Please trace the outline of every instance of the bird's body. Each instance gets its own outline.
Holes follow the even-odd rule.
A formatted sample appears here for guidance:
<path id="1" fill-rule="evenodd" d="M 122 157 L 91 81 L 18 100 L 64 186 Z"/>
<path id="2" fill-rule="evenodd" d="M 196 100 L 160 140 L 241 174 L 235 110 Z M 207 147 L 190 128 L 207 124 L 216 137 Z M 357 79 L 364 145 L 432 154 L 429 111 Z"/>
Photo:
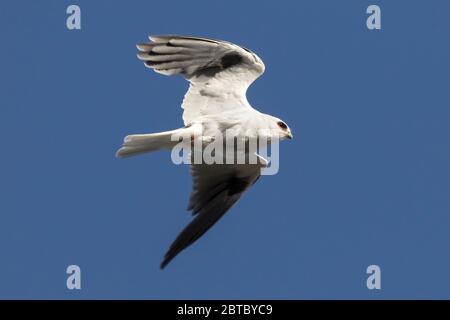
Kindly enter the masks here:
<path id="1" fill-rule="evenodd" d="M 132 135 L 125 137 L 123 147 L 116 152 L 118 157 L 125 157 L 162 149 L 171 149 L 179 142 L 172 138 L 178 136 L 189 137 L 191 143 L 200 142 L 202 153 L 211 141 L 216 141 L 218 137 L 232 137 L 236 141 L 232 151 L 249 156 L 248 146 L 244 144 L 244 148 L 239 148 L 237 141 L 246 142 L 263 139 L 269 141 L 292 138 L 291 132 L 285 123 L 279 119 L 255 110 L 247 101 L 246 92 L 249 85 L 264 72 L 265 67 L 260 58 L 249 50 L 227 42 L 202 38 L 179 36 L 150 36 L 152 42 L 138 45 L 138 58 L 144 61 L 145 65 L 157 72 L 166 75 L 182 74 L 191 84 L 183 100 L 183 118 L 185 127 L 170 131 L 153 134 Z M 188 208 L 196 217 L 181 233 L 170 247 L 160 267 L 165 267 L 178 253 L 191 244 L 207 231 L 240 197 L 260 176 L 261 169 L 267 165 L 267 160 L 257 155 L 256 162 L 236 163 L 204 163 L 192 162 L 191 169 L 193 180 L 193 188 Z"/>

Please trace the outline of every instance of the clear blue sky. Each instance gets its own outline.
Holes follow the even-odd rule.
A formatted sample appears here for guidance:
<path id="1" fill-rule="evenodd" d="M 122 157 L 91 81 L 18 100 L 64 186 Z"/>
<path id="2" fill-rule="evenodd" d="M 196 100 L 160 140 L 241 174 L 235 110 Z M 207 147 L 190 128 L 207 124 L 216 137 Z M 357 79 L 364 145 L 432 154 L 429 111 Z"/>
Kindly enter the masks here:
<path id="1" fill-rule="evenodd" d="M 0 2 L 0 135 L 2 139 L 0 165 L 0 298 L 206 298 L 300 298 L 450 298 L 450 26 L 448 1 L 318 1 L 215 1 L 18 1 Z M 172 165 L 169 153 L 151 154 L 131 159 L 115 159 L 114 154 L 125 134 L 160 131 L 181 126 L 181 101 L 188 84 L 181 78 L 164 77 L 151 72 L 137 60 L 135 44 L 146 40 L 147 34 L 189 34 L 228 40 L 251 48 L 266 62 L 266 72 L 248 92 L 250 102 L 264 112 L 283 118 L 293 130 L 294 140 L 282 143 L 280 171 L 276 176 L 263 177 L 213 229 L 161 271 L 158 266 L 171 241 L 191 218 L 186 209 L 191 184 L 188 167 Z M 82 267 L 82 291 L 67 291 L 65 268 L 72 263 Z M 75 2 L 82 9 L 82 31 L 66 30 L 66 7 Z M 366 27 L 366 7 L 378 3 L 382 11 L 382 31 L 369 31 Z M 366 267 L 371 264 L 381 265 L 382 289 L 377 292 L 366 289 Z"/>

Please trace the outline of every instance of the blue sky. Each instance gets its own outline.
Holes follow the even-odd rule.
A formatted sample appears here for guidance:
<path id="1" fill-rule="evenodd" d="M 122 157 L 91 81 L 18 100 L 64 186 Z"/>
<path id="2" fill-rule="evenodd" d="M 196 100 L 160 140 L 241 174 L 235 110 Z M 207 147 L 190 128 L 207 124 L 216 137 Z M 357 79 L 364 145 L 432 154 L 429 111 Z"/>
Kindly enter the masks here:
<path id="1" fill-rule="evenodd" d="M 450 59 L 448 1 L 339 1 L 331 0 L 242 2 L 238 1 L 17 1 L 0 3 L 0 34 L 2 41 L 0 56 L 0 131 L 2 146 L 0 165 L 0 298 L 36 298 L 215 299 L 219 298 L 288 299 L 335 299 L 450 298 L 450 196 Z M 146 40 L 147 34 L 187 34 L 223 39 L 249 47 L 265 61 L 266 73 L 249 89 L 248 99 L 257 109 L 284 119 L 293 130 L 294 140 L 281 144 L 280 173 L 262 178 L 212 230 L 180 255 L 162 272 L 158 266 L 171 241 L 191 218 L 186 209 L 191 184 L 188 167 L 172 165 L 169 153 L 158 153 L 124 160 L 113 157 L 126 133 L 156 132 L 182 126 L 180 104 L 188 84 L 181 78 L 160 76 L 149 71 L 137 60 L 135 44 Z M 382 9 L 382 31 L 369 31 L 366 27 L 366 7 L 377 3 Z M 67 6 L 74 3 L 82 8 L 82 30 L 68 31 L 65 25 Z M 382 290 L 369 291 L 366 286 L 366 268 L 373 263 L 382 267 Z M 82 271 L 82 290 L 69 291 L 66 287 L 66 266 L 78 264 Z"/>

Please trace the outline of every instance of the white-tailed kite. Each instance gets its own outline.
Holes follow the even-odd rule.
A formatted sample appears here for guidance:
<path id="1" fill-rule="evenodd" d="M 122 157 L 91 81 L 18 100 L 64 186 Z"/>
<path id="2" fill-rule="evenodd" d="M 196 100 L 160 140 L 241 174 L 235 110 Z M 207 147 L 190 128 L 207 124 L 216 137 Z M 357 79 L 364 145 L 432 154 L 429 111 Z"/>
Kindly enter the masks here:
<path id="1" fill-rule="evenodd" d="M 247 49 L 228 42 L 203 38 L 169 35 L 150 37 L 151 42 L 137 45 L 139 51 L 138 56 L 148 67 L 161 74 L 168 75 L 182 74 L 190 83 L 189 89 L 184 98 L 182 106 L 185 127 L 161 133 L 130 135 L 125 137 L 123 145 L 117 152 L 117 157 L 126 157 L 163 149 L 171 149 L 179 142 L 172 139 L 173 135 L 188 136 L 193 141 L 200 141 L 203 146 L 219 133 L 231 130 L 234 137 L 245 141 L 262 138 L 270 140 L 292 138 L 291 130 L 282 120 L 255 110 L 247 101 L 246 92 L 251 83 L 264 72 L 265 66 L 256 54 Z M 162 269 L 179 253 L 199 238 L 220 219 L 251 185 L 259 179 L 261 168 L 267 165 L 267 161 L 259 155 L 257 163 L 233 164 L 215 164 L 197 163 L 191 164 L 193 186 L 188 208 L 195 217 L 192 221 L 178 236 L 170 247 L 161 264 Z"/>

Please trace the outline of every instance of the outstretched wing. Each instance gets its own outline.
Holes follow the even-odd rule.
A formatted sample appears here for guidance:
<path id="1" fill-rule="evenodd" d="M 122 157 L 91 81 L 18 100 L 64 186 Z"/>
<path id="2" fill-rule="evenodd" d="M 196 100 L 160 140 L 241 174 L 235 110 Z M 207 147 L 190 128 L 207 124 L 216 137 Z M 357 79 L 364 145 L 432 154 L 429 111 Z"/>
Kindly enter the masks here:
<path id="1" fill-rule="evenodd" d="M 192 165 L 191 170 L 193 181 L 193 188 L 190 199 L 188 208 L 195 217 L 191 223 L 182 231 L 171 245 L 161 264 L 162 269 L 179 253 L 198 239 L 218 221 L 239 199 L 246 190 L 257 181 L 260 176 L 260 169 L 268 164 L 264 159 L 260 158 L 260 164 L 244 164 L 240 165 L 216 164 L 209 165 L 205 164 Z"/>
<path id="2" fill-rule="evenodd" d="M 152 42 L 136 45 L 139 51 L 138 58 L 144 61 L 145 65 L 157 72 L 166 75 L 182 74 L 191 84 L 189 90 L 186 94 L 182 106 L 185 110 L 183 116 L 186 126 L 202 116 L 228 111 L 238 108 L 251 108 L 246 99 L 246 92 L 251 83 L 263 73 L 265 68 L 263 63 L 257 55 L 249 50 L 228 42 L 203 38 L 169 35 L 163 36 L 149 36 Z"/>

